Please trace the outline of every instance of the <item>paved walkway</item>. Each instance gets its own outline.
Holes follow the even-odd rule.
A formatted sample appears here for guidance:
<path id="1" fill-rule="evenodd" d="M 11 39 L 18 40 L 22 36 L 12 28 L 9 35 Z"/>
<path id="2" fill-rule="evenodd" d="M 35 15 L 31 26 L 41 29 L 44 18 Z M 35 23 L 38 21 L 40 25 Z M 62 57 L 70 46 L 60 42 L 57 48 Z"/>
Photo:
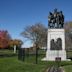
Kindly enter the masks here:
<path id="1" fill-rule="evenodd" d="M 59 67 L 51 66 L 53 67 L 48 68 L 47 72 L 64 72 L 63 68 L 61 67 L 57 68 Z"/>

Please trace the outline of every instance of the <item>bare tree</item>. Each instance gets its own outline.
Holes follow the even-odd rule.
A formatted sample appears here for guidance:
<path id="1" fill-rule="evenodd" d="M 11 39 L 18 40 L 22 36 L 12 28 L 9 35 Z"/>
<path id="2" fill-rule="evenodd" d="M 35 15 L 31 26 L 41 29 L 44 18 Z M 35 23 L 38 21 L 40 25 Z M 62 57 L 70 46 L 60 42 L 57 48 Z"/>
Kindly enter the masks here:
<path id="1" fill-rule="evenodd" d="M 72 41 L 72 22 L 66 22 L 65 25 L 65 31 L 66 43 L 66 49 L 72 49 L 72 43 L 71 45 Z"/>
<path id="2" fill-rule="evenodd" d="M 23 37 L 28 39 L 32 41 L 33 43 L 34 44 L 40 46 L 38 47 L 46 46 L 47 42 L 47 29 L 44 25 L 40 23 L 36 23 L 35 25 L 27 26 L 21 34 Z"/>

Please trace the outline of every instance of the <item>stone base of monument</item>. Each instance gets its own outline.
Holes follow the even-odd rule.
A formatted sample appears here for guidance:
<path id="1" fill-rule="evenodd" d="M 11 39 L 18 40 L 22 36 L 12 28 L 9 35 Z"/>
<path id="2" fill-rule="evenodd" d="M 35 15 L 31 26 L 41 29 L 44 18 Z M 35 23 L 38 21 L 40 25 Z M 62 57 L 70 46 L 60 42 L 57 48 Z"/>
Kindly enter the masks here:
<path id="1" fill-rule="evenodd" d="M 52 51 L 48 50 L 46 53 L 46 57 L 41 60 L 46 61 L 55 61 L 57 59 L 55 58 L 60 58 L 62 62 L 63 61 L 66 61 L 67 60 L 66 57 L 66 51 L 62 50 L 56 51 L 58 50 Z"/>
<path id="2" fill-rule="evenodd" d="M 41 60 L 46 61 L 55 61 L 57 57 L 61 58 L 61 61 L 66 61 L 67 60 L 66 57 L 65 42 L 65 30 L 63 29 L 48 29 L 48 33 L 47 42 L 47 48 L 46 57 Z M 57 49 L 52 48 L 50 48 L 55 46 L 55 44 L 53 44 L 52 45 L 51 40 L 55 40 L 54 41 L 56 44 L 58 39 L 61 39 L 61 45 L 60 46 L 62 47 L 59 48 L 57 43 L 55 48 Z"/>

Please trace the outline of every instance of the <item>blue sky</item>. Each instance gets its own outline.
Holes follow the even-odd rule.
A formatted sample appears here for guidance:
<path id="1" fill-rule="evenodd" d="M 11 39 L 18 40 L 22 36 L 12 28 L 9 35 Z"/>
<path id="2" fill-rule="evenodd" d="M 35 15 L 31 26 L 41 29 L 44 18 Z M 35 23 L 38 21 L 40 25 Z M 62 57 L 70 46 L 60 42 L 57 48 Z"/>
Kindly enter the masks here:
<path id="1" fill-rule="evenodd" d="M 65 16 L 65 21 L 72 21 L 72 0 L 0 0 L 0 29 L 3 30 L 8 30 L 8 31 L 11 35 L 14 40 L 15 38 L 23 40 L 23 38 L 20 34 L 24 29 L 26 26 L 34 24 L 40 22 L 46 25 L 45 26 L 49 25 L 48 24 L 48 20 L 47 18 L 49 11 L 53 11 L 54 8 L 58 8 L 58 10 L 62 10 Z"/>

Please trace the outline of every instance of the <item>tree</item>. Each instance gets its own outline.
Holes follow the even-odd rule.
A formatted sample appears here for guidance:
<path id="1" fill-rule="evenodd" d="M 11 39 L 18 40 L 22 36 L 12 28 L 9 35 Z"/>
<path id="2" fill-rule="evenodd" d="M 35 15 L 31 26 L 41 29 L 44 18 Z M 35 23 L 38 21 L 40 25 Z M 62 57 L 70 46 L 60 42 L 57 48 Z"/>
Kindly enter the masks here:
<path id="1" fill-rule="evenodd" d="M 39 23 L 37 23 L 37 24 L 26 27 L 24 30 L 21 34 L 24 38 L 26 38 L 30 39 L 33 43 L 36 50 L 35 49 L 36 53 L 36 60 L 35 58 L 36 62 L 37 65 L 38 61 L 38 49 L 41 47 L 46 47 L 47 41 L 47 29 L 43 24 Z"/>
<path id="2" fill-rule="evenodd" d="M 16 53 L 16 51 L 17 47 L 18 47 L 24 43 L 22 41 L 18 39 L 13 39 L 15 40 L 10 40 L 9 42 L 9 46 L 14 48 L 14 53 Z"/>
<path id="3" fill-rule="evenodd" d="M 66 42 L 66 49 L 72 49 L 72 43 L 71 45 L 72 41 L 72 22 L 66 22 L 65 25 L 65 34 L 66 40 L 65 38 Z"/>
<path id="4" fill-rule="evenodd" d="M 46 46 L 47 42 L 47 29 L 44 25 L 40 23 L 36 23 L 35 25 L 27 26 L 21 34 L 23 37 L 28 39 L 32 41 L 35 46 L 37 43 L 38 47 Z"/>
<path id="5" fill-rule="evenodd" d="M 11 38 L 10 33 L 9 35 L 8 31 L 6 31 L 2 30 L 1 32 L 0 30 L 0 48 L 7 48 L 8 46 L 8 42 Z"/>

